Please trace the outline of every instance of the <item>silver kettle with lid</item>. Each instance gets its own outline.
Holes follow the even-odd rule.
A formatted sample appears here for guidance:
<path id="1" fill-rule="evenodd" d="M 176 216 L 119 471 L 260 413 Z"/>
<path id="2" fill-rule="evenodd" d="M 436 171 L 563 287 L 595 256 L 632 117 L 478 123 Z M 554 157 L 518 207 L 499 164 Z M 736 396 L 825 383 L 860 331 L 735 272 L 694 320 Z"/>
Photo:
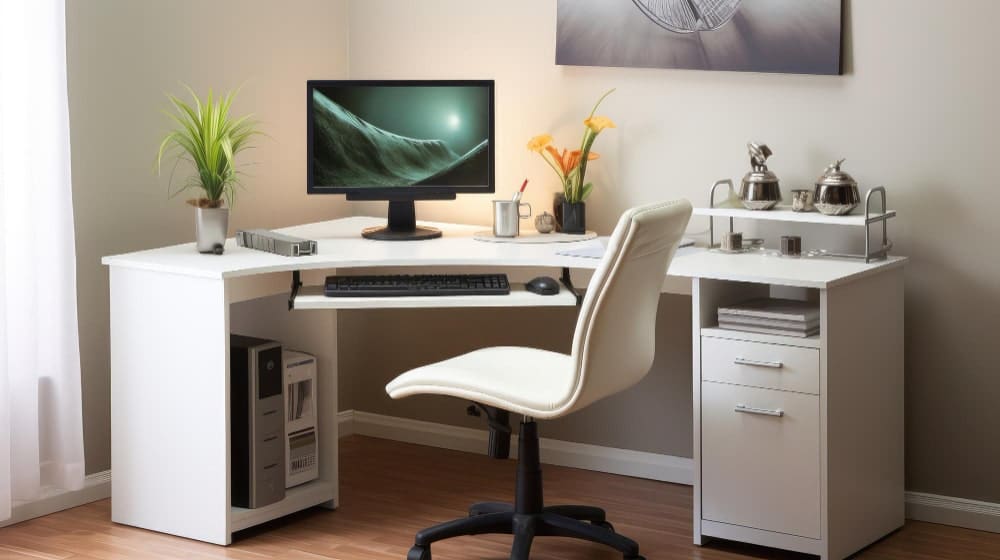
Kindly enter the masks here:
<path id="1" fill-rule="evenodd" d="M 766 161 L 773 153 L 766 145 L 750 142 L 747 146 L 749 151 L 752 169 L 743 178 L 738 196 L 743 206 L 750 210 L 769 210 L 776 206 L 781 200 L 781 193 L 777 176 L 767 168 Z"/>
<path id="2" fill-rule="evenodd" d="M 815 206 L 818 211 L 826 215 L 845 215 L 854 210 L 860 202 L 860 195 L 857 182 L 847 173 L 841 170 L 841 166 L 846 159 L 842 159 L 827 167 L 822 176 L 817 180 L 815 188 Z"/>

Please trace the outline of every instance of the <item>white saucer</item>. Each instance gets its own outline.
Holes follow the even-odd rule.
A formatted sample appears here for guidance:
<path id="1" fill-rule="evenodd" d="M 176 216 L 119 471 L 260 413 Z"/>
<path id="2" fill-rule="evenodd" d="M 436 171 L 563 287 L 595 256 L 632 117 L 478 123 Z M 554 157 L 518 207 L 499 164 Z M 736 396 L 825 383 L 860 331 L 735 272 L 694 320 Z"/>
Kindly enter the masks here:
<path id="1" fill-rule="evenodd" d="M 473 233 L 473 238 L 478 241 L 501 243 L 520 243 L 529 244 L 552 243 L 566 243 L 584 241 L 594 239 L 598 236 L 595 231 L 588 231 L 584 234 L 571 234 L 554 232 L 546 234 L 542 234 L 536 231 L 528 232 L 523 233 L 517 237 L 495 237 L 491 231 L 481 231 Z"/>

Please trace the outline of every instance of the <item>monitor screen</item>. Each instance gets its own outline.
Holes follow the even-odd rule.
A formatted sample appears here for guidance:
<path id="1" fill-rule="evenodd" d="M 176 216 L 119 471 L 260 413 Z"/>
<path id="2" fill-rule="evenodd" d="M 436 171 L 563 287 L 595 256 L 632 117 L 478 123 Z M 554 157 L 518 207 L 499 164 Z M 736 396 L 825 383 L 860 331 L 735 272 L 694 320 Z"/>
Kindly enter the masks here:
<path id="1" fill-rule="evenodd" d="M 375 198 L 409 197 L 422 198 L 433 193 L 450 194 L 461 192 L 494 192 L 493 155 L 493 100 L 494 86 L 492 81 L 310 81 L 308 85 L 309 169 L 308 192 L 313 193 L 343 193 Z"/>

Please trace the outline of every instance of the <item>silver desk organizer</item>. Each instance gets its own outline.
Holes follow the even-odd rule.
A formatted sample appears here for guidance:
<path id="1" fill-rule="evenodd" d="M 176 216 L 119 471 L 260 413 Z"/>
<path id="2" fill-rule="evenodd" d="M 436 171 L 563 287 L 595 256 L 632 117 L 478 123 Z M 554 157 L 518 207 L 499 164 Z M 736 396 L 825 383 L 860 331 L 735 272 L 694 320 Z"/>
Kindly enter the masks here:
<path id="1" fill-rule="evenodd" d="M 318 253 L 318 246 L 316 241 L 300 238 L 263 229 L 255 229 L 253 230 L 239 230 L 236 234 L 236 239 L 238 246 L 245 247 L 290 257 L 312 255 Z"/>
<path id="2" fill-rule="evenodd" d="M 869 190 L 865 198 L 864 226 L 865 232 L 865 246 L 864 253 L 859 255 L 855 254 L 834 253 L 822 251 L 822 256 L 852 259 L 860 259 L 868 263 L 878 260 L 886 260 L 894 244 L 889 240 L 887 230 L 887 221 L 897 215 L 887 210 L 885 186 L 878 186 Z M 731 193 L 734 189 L 732 180 L 724 179 L 715 182 L 710 189 L 710 208 L 715 208 L 716 191 L 719 186 L 728 186 Z M 872 238 L 870 225 L 881 223 L 882 234 L 880 247 L 872 247 Z M 715 217 L 709 216 L 709 249 L 718 247 L 715 243 Z M 881 213 L 873 213 L 871 208 L 873 195 L 880 194 L 881 202 Z M 734 217 L 729 217 L 729 231 L 734 232 Z M 761 212 L 761 219 L 766 219 L 767 212 Z"/>

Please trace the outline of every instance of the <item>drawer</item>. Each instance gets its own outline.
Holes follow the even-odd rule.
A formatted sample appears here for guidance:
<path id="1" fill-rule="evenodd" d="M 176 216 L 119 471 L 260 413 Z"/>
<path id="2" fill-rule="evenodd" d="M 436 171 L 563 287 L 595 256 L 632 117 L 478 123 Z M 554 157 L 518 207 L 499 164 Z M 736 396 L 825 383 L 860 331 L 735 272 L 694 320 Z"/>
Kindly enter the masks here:
<path id="1" fill-rule="evenodd" d="M 819 402 L 818 396 L 703 381 L 701 431 L 702 518 L 708 520 L 817 539 L 821 538 L 821 496 Z M 744 411 L 737 411 L 739 406 L 747 407 Z"/>
<path id="2" fill-rule="evenodd" d="M 819 394 L 819 350 L 815 349 L 709 337 L 702 337 L 702 379 L 758 387 L 814 394 Z"/>

